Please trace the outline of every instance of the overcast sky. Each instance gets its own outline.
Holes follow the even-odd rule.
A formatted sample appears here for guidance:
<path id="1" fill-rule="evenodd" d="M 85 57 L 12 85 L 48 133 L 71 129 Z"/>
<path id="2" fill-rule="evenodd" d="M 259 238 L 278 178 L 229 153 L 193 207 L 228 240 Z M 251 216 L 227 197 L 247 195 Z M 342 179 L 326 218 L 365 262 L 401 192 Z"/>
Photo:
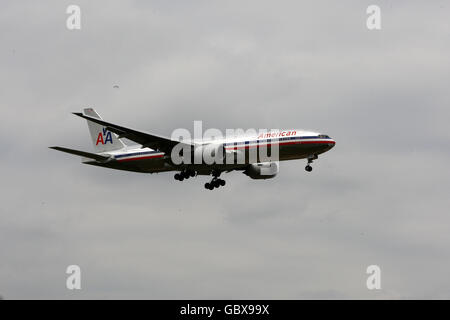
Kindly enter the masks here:
<path id="1" fill-rule="evenodd" d="M 447 0 L 423 1 L 260 1 L 0 1 L 1 206 L 0 211 L 0 293 L 5 299 L 26 298 L 138 298 L 149 299 L 210 298 L 261 299 L 360 298 L 450 298 L 450 158 L 448 120 L 450 116 L 450 5 Z M 338 144 L 315 163 L 313 173 L 304 171 L 305 160 L 282 162 L 279 175 L 273 180 L 255 181 L 238 172 L 225 175 L 227 186 L 213 191 L 204 190 L 205 176 L 178 183 L 171 173 L 152 175 L 116 171 L 82 165 L 79 158 L 46 148 L 55 145 L 93 151 L 85 121 L 69 113 L 90 105 L 109 121 L 168 136 L 177 128 L 193 129 L 193 120 L 202 120 L 204 128 L 305 128 L 331 135 Z M 82 291 L 66 290 L 66 266 L 78 264 L 82 271 Z M 382 30 L 370 32 L 366 27 L 366 7 L 374 3 L 381 7 Z M 66 7 L 72 3 L 81 6 L 81 30 L 69 31 L 66 27 Z M 373 264 L 381 267 L 381 291 L 369 291 L 366 287 L 366 267 Z"/>

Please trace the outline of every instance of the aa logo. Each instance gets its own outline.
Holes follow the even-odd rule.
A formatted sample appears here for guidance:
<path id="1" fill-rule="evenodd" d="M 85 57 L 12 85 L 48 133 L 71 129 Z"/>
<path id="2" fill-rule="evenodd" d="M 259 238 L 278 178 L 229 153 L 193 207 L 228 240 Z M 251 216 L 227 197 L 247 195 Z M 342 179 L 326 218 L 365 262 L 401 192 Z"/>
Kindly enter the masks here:
<path id="1" fill-rule="evenodd" d="M 99 133 L 98 136 L 96 144 L 97 146 L 100 142 L 103 145 L 107 143 L 108 143 L 108 141 L 112 144 L 113 144 L 111 132 L 107 131 L 106 127 L 101 130 L 103 131 Z"/>

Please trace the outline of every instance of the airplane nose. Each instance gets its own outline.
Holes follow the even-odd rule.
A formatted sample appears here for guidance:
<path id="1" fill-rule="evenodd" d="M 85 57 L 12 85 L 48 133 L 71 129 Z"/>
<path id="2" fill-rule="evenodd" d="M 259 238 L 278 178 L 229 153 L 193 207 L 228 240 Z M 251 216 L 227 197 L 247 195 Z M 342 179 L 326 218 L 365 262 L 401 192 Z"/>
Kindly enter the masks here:
<path id="1" fill-rule="evenodd" d="M 328 143 L 329 149 L 332 149 L 335 145 L 336 143 L 334 139 L 333 139 Z"/>
<path id="2" fill-rule="evenodd" d="M 317 137 L 321 138 L 326 139 L 326 141 L 322 141 L 323 145 L 326 149 L 325 151 L 327 151 L 331 149 L 335 146 L 336 143 L 334 139 L 333 140 L 330 136 L 323 134 L 321 134 Z"/>

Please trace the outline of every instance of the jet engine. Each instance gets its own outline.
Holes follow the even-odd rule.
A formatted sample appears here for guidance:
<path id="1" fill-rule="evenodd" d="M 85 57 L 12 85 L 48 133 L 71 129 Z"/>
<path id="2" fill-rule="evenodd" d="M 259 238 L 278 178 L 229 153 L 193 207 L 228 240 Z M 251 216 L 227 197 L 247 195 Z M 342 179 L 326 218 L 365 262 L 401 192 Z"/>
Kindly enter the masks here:
<path id="1" fill-rule="evenodd" d="M 248 166 L 244 173 L 252 179 L 267 179 L 274 178 L 277 174 L 279 170 L 279 162 L 265 162 L 263 163 L 258 163 L 252 164 Z"/>

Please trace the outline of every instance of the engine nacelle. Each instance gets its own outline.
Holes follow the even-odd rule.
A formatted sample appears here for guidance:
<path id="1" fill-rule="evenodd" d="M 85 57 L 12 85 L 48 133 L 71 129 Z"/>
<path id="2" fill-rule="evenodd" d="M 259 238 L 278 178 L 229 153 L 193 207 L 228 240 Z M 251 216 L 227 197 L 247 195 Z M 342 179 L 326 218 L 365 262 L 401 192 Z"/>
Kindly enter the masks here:
<path id="1" fill-rule="evenodd" d="M 279 162 L 267 162 L 263 163 L 257 163 L 249 165 L 247 169 L 243 173 L 253 179 L 267 179 L 274 178 L 277 174 L 279 170 Z"/>

